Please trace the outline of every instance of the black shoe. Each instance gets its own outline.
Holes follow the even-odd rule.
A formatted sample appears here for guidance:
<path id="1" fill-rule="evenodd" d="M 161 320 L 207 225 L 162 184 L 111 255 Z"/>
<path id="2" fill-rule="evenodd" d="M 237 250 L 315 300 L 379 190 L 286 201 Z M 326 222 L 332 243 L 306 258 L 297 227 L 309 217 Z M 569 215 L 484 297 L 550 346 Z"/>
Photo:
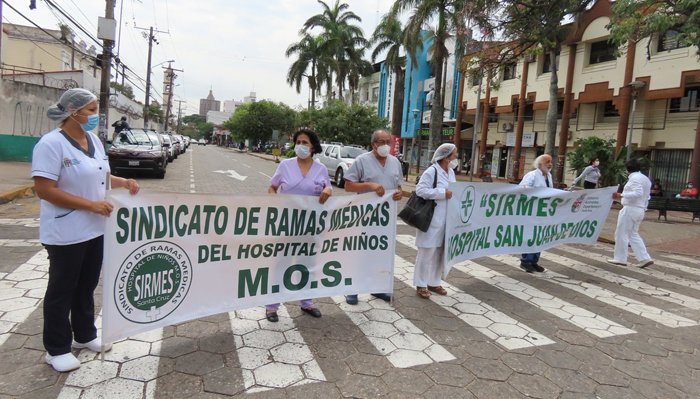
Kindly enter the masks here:
<path id="1" fill-rule="evenodd" d="M 271 322 L 275 323 L 279 321 L 279 318 L 277 312 L 273 311 L 274 312 L 266 312 L 266 319 L 270 322 Z"/>
<path id="2" fill-rule="evenodd" d="M 384 301 L 389 302 L 391 301 L 391 295 L 384 293 L 372 293 L 374 294 L 370 294 L 374 297 L 380 299 Z"/>
<path id="3" fill-rule="evenodd" d="M 532 264 L 523 262 L 521 262 L 520 267 L 520 268 L 528 273 L 533 273 L 535 270 Z"/>
<path id="4" fill-rule="evenodd" d="M 532 264 L 532 266 L 535 272 L 540 272 L 540 273 L 545 271 L 545 269 L 536 263 Z"/>
<path id="5" fill-rule="evenodd" d="M 306 313 L 316 318 L 320 318 L 322 315 L 319 309 L 317 308 L 303 308 L 302 306 L 301 310 Z"/>
<path id="6" fill-rule="evenodd" d="M 346 303 L 350 305 L 357 305 L 358 303 L 358 295 L 356 294 L 352 295 L 347 295 L 345 296 L 346 300 Z"/>

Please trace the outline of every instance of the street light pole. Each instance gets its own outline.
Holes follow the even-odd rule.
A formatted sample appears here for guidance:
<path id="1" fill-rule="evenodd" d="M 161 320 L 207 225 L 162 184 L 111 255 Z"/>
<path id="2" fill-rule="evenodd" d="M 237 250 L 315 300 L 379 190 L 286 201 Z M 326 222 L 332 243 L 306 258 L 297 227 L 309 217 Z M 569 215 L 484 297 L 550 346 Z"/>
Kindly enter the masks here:
<path id="1" fill-rule="evenodd" d="M 626 161 L 629 161 L 631 157 L 631 152 L 632 138 L 634 126 L 635 113 L 636 109 L 636 104 L 639 90 L 645 86 L 645 82 L 637 80 L 630 82 L 628 86 L 631 88 L 633 101 L 632 102 L 632 107 L 630 117 L 629 128 L 629 132 L 627 136 L 627 141 L 626 148 L 627 146 L 626 155 Z"/>

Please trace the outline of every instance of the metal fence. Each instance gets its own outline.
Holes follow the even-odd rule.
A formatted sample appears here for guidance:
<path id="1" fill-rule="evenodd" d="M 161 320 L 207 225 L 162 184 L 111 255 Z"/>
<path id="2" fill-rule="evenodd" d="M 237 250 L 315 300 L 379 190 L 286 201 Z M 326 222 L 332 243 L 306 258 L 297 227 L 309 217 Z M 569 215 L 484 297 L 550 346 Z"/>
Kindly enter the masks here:
<path id="1" fill-rule="evenodd" d="M 676 150 L 656 150 L 652 151 L 652 159 L 653 165 L 650 174 L 650 178 L 660 180 L 664 192 L 664 196 L 672 196 L 680 192 L 685 186 L 688 180 L 691 163 L 692 150 L 686 150 L 678 149 Z"/>

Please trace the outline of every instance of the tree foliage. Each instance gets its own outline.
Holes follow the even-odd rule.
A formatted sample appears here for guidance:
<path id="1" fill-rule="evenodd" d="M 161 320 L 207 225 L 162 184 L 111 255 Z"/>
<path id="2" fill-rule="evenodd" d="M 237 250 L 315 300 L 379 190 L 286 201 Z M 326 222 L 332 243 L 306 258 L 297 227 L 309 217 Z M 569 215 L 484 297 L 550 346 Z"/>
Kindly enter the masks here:
<path id="1" fill-rule="evenodd" d="M 226 129 L 228 129 L 237 140 L 250 140 L 251 144 L 259 141 L 264 143 L 270 140 L 272 136 L 273 130 L 278 130 L 283 133 L 289 133 L 294 125 L 296 112 L 284 104 L 265 100 L 257 102 L 251 103 L 246 103 L 237 108 L 236 111 L 230 119 L 223 124 Z"/>
<path id="2" fill-rule="evenodd" d="M 361 22 L 361 18 L 349 9 L 349 5 L 336 0 L 332 7 L 323 1 L 317 0 L 323 10 L 320 14 L 312 15 L 304 24 L 302 35 L 315 28 L 321 29 L 319 36 L 321 40 L 320 47 L 325 56 L 318 70 L 319 82 L 324 80 L 330 94 L 334 75 L 340 99 L 344 90 L 346 81 L 349 81 L 351 88 L 355 85 L 360 76 L 368 71 L 368 62 L 362 58 L 368 43 L 361 28 L 353 23 Z"/>
<path id="3" fill-rule="evenodd" d="M 206 139 L 210 139 L 213 131 L 214 125 L 206 122 L 206 118 L 198 114 L 192 114 L 182 118 L 182 122 L 184 125 L 182 128 L 182 134 L 190 136 L 197 139 L 203 138 Z"/>
<path id="4" fill-rule="evenodd" d="M 119 83 L 115 82 L 110 82 L 110 87 L 123 94 L 127 97 L 133 100 L 134 98 L 133 88 L 130 85 L 126 84 L 123 85 Z"/>
<path id="5" fill-rule="evenodd" d="M 570 170 L 577 175 L 581 173 L 585 167 L 589 165 L 591 160 L 598 159 L 600 162 L 599 168 L 601 173 L 601 187 L 617 185 L 624 182 L 626 178 L 626 171 L 625 164 L 627 148 L 625 146 L 616 158 L 615 153 L 615 139 L 605 139 L 593 136 L 577 139 L 574 144 L 574 151 L 570 152 L 567 157 L 569 161 Z M 649 170 L 651 166 L 651 161 L 645 157 L 640 158 L 643 169 Z"/>
<path id="6" fill-rule="evenodd" d="M 387 127 L 387 120 L 378 117 L 376 111 L 373 107 L 356 104 L 348 105 L 339 100 L 334 100 L 322 109 L 310 109 L 299 112 L 297 119 L 297 126 L 308 126 L 314 129 L 322 141 L 331 142 L 341 142 L 347 144 L 356 144 L 364 146 L 368 145 L 373 131 Z"/>
<path id="7" fill-rule="evenodd" d="M 620 46 L 625 46 L 629 40 L 638 40 L 644 38 L 649 38 L 655 34 L 662 34 L 670 30 L 677 32 L 674 38 L 681 45 L 697 47 L 700 53 L 700 0 L 618 0 L 613 3 L 611 21 L 607 28 L 611 31 L 611 39 Z"/>
<path id="8" fill-rule="evenodd" d="M 372 62 L 376 62 L 379 55 L 386 52 L 385 61 L 386 67 L 391 69 L 396 75 L 396 84 L 394 84 L 392 119 L 392 135 L 401 136 L 402 114 L 402 110 L 404 99 L 404 78 L 405 74 L 404 67 L 406 61 L 406 57 L 401 55 L 400 51 L 403 46 L 404 31 L 399 20 L 395 18 L 390 14 L 386 14 L 382 19 L 372 35 L 369 44 L 375 47 L 371 55 Z"/>

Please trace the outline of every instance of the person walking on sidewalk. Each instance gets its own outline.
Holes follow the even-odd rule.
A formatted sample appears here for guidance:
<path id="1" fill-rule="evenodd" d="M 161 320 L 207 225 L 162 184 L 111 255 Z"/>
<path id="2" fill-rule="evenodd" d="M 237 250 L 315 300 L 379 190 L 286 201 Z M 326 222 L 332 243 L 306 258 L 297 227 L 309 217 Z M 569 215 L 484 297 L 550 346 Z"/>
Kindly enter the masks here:
<path id="1" fill-rule="evenodd" d="M 459 163 L 457 156 L 456 145 L 449 143 L 444 143 L 437 148 L 431 161 L 431 165 L 422 175 L 416 189 L 416 194 L 422 198 L 435 200 L 436 204 L 430 225 L 426 232 L 417 229 L 416 242 L 418 249 L 416 257 L 414 276 L 414 284 L 417 290 L 417 295 L 427 300 L 433 292 L 445 296 L 447 292 L 442 286 L 442 276 L 444 268 L 444 242 L 447 214 L 447 200 L 451 199 L 453 194 L 448 188 L 449 183 L 456 182 L 454 169 Z"/>
<path id="2" fill-rule="evenodd" d="M 601 175 L 599 167 L 600 162 L 597 158 L 590 161 L 589 166 L 587 166 L 579 176 L 574 179 L 572 186 L 576 186 L 581 179 L 585 180 L 584 181 L 584 189 L 593 189 L 597 188 Z"/>
<path id="3" fill-rule="evenodd" d="M 324 204 L 333 192 L 327 171 L 321 163 L 314 161 L 313 155 L 321 153 L 322 149 L 319 138 L 314 131 L 308 128 L 300 128 L 293 134 L 294 150 L 297 156 L 281 162 L 271 179 L 268 194 L 275 194 L 279 193 L 314 196 L 319 196 L 319 204 Z M 319 309 L 314 306 L 312 299 L 303 299 L 301 303 L 301 311 L 319 319 L 322 315 Z M 266 319 L 271 322 L 278 322 L 279 318 L 277 313 L 280 303 L 266 305 Z"/>
<path id="4" fill-rule="evenodd" d="M 535 169 L 525 174 L 519 185 L 522 187 L 552 187 L 552 183 L 553 181 L 551 173 L 552 165 L 552 157 L 546 153 L 537 157 L 533 163 Z M 525 253 L 521 255 L 521 269 L 529 273 L 536 272 L 543 272 L 546 270 L 538 264 L 540 253 Z"/>
<path id="5" fill-rule="evenodd" d="M 49 107 L 47 117 L 59 122 L 59 127 L 42 136 L 33 151 L 31 174 L 37 196 L 41 199 L 39 239 L 49 254 L 49 278 L 43 305 L 43 342 L 47 352 L 44 360 L 60 373 L 79 368 L 80 362 L 71 352 L 71 348 L 86 348 L 94 351 L 109 350 L 112 346 L 103 346 L 94 323 L 94 291 L 98 283 L 103 259 L 103 240 L 106 218 L 113 211 L 113 205 L 104 199 L 108 187 L 124 187 L 134 195 L 140 190 L 136 180 L 112 176 L 101 140 L 91 132 L 99 123 L 97 97 L 87 89 L 75 88 L 67 91 L 61 96 L 58 103 Z"/>
<path id="6" fill-rule="evenodd" d="M 396 202 L 402 198 L 401 183 L 403 178 L 401 165 L 398 159 L 390 154 L 391 134 L 385 130 L 377 130 L 372 134 L 371 141 L 372 150 L 357 157 L 345 176 L 345 191 L 361 193 L 373 192 L 382 197 L 386 191 L 395 190 L 392 197 Z M 391 301 L 391 294 L 385 293 L 372 293 L 374 297 L 387 301 Z M 353 305 L 358 303 L 358 295 L 346 295 L 346 303 Z"/>
<path id="7" fill-rule="evenodd" d="M 627 266 L 628 246 L 631 246 L 635 256 L 639 261 L 638 267 L 643 268 L 653 264 L 652 260 L 639 233 L 639 229 L 644 216 L 650 198 L 651 180 L 641 172 L 641 165 L 637 159 L 630 159 L 625 165 L 629 175 L 628 180 L 624 187 L 622 193 L 613 193 L 613 199 L 620 201 L 624 208 L 619 212 L 615 234 L 614 258 L 606 260 L 609 263 L 622 266 Z"/>

